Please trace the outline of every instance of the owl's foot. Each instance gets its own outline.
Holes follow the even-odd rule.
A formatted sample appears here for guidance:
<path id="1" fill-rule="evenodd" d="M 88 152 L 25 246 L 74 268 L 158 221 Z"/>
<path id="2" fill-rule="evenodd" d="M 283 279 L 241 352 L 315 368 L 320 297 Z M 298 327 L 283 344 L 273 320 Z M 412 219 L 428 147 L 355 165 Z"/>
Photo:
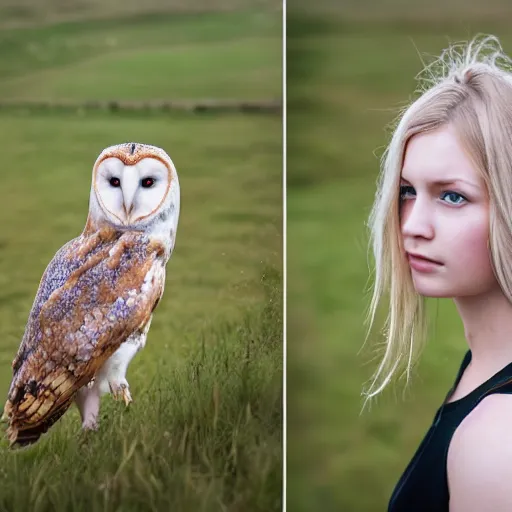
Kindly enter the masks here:
<path id="1" fill-rule="evenodd" d="M 82 424 L 82 430 L 85 431 L 97 431 L 99 427 L 96 417 L 88 417 Z"/>
<path id="2" fill-rule="evenodd" d="M 82 429 L 78 433 L 76 437 L 77 443 L 81 448 L 86 448 L 93 442 L 96 433 L 98 429 L 98 423 L 90 424 L 91 425 L 82 424 Z"/>
<path id="3" fill-rule="evenodd" d="M 115 400 L 122 399 L 127 407 L 132 401 L 133 401 L 129 390 L 129 386 L 127 381 L 124 379 L 119 382 L 109 382 L 110 389 L 113 396 Z"/>

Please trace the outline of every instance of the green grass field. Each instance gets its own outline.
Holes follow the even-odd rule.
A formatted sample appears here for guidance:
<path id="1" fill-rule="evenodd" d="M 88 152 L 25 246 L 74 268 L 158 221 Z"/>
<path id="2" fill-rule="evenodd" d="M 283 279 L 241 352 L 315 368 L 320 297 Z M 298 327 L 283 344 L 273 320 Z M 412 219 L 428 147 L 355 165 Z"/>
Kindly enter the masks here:
<path id="1" fill-rule="evenodd" d="M 236 99 L 279 98 L 281 94 L 281 61 L 280 20 L 278 15 L 255 11 L 226 13 L 147 15 L 131 18 L 96 20 L 85 23 L 77 21 L 39 27 L 31 27 L 0 32 L 0 99 L 68 99 L 72 100 L 113 99 L 147 100 L 152 99 L 172 99 L 231 98 Z"/>
<path id="2" fill-rule="evenodd" d="M 104 396 L 99 434 L 81 437 L 78 411 L 74 407 L 32 448 L 10 453 L 5 440 L 0 443 L 0 510 L 24 511 L 77 510 L 202 510 L 206 511 L 281 510 L 282 470 L 282 130 L 279 115 L 161 114 L 156 115 L 44 113 L 29 110 L 0 113 L 0 137 L 3 146 L 0 220 L 0 391 L 6 396 L 11 377 L 10 363 L 16 353 L 42 272 L 58 248 L 81 232 L 86 221 L 92 165 L 100 151 L 108 145 L 133 140 L 161 146 L 169 153 L 178 170 L 182 194 L 180 220 L 175 251 L 169 263 L 165 294 L 155 314 L 145 349 L 133 360 L 128 372 L 134 402 L 129 409 Z M 281 89 L 281 24 L 279 12 L 248 12 L 147 16 L 17 28 L 0 31 L 0 99 L 126 99 L 279 98 Z"/>
<path id="3" fill-rule="evenodd" d="M 390 133 L 384 130 L 415 90 L 414 76 L 423 68 L 417 51 L 435 55 L 451 41 L 463 40 L 482 31 L 500 36 L 506 50 L 512 51 L 512 40 L 504 21 L 511 8 L 498 1 L 482 4 L 467 2 L 467 10 L 459 11 L 459 21 L 453 20 L 454 7 L 439 3 L 409 4 L 410 9 L 400 9 L 398 2 L 364 4 L 367 16 L 352 2 L 336 9 L 334 3 L 324 2 L 329 14 L 288 13 L 288 44 L 288 318 L 288 508 L 295 512 L 312 510 L 362 512 L 385 511 L 393 488 L 417 447 L 452 382 L 467 347 L 458 317 L 450 301 L 431 302 L 433 330 L 420 363 L 414 372 L 414 380 L 404 395 L 404 380 L 389 388 L 363 415 L 361 390 L 376 368 L 379 352 L 377 331 L 361 352 L 365 334 L 364 321 L 368 300 L 369 277 L 365 223 L 372 203 L 380 158 Z"/>

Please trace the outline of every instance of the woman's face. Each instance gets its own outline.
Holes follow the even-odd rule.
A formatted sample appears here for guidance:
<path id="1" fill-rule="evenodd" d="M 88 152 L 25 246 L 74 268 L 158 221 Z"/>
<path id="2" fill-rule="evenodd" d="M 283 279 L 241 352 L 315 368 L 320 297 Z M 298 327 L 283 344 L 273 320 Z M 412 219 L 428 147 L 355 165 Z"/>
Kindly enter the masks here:
<path id="1" fill-rule="evenodd" d="M 489 233 L 489 211 L 487 194 L 483 181 L 459 142 L 453 126 L 447 125 L 434 131 L 413 136 L 407 145 L 401 179 L 401 233 L 415 288 L 419 294 L 430 297 L 456 297 L 473 296 L 485 293 L 498 286 L 491 267 L 487 244 Z"/>

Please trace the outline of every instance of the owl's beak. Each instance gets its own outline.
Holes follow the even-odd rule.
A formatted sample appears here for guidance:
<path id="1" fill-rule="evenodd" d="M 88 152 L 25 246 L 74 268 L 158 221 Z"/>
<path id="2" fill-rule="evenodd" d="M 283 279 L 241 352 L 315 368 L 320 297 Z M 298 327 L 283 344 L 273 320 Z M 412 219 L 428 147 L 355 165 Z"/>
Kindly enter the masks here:
<path id="1" fill-rule="evenodd" d="M 123 207 L 126 219 L 125 217 L 125 220 L 128 225 L 129 223 L 129 219 L 130 215 L 133 210 L 133 204 L 131 204 L 127 209 L 127 206 L 123 204 Z"/>
<path id="2" fill-rule="evenodd" d="M 122 185 L 123 200 L 123 206 L 125 214 L 125 224 L 129 224 L 129 217 L 133 210 L 134 206 L 134 197 L 136 193 L 138 186 L 138 181 L 129 179 L 124 181 Z"/>

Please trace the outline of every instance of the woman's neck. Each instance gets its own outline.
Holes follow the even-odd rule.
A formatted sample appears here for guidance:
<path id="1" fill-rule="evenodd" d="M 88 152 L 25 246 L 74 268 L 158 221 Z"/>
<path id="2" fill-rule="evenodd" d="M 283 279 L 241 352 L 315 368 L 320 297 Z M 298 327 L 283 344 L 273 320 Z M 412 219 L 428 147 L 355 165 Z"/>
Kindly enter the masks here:
<path id="1" fill-rule="evenodd" d="M 497 286 L 488 292 L 477 297 L 460 297 L 455 299 L 455 303 L 464 326 L 465 336 L 472 355 L 471 367 L 478 373 L 492 375 L 512 361 L 512 305 L 505 296 L 500 288 Z"/>

